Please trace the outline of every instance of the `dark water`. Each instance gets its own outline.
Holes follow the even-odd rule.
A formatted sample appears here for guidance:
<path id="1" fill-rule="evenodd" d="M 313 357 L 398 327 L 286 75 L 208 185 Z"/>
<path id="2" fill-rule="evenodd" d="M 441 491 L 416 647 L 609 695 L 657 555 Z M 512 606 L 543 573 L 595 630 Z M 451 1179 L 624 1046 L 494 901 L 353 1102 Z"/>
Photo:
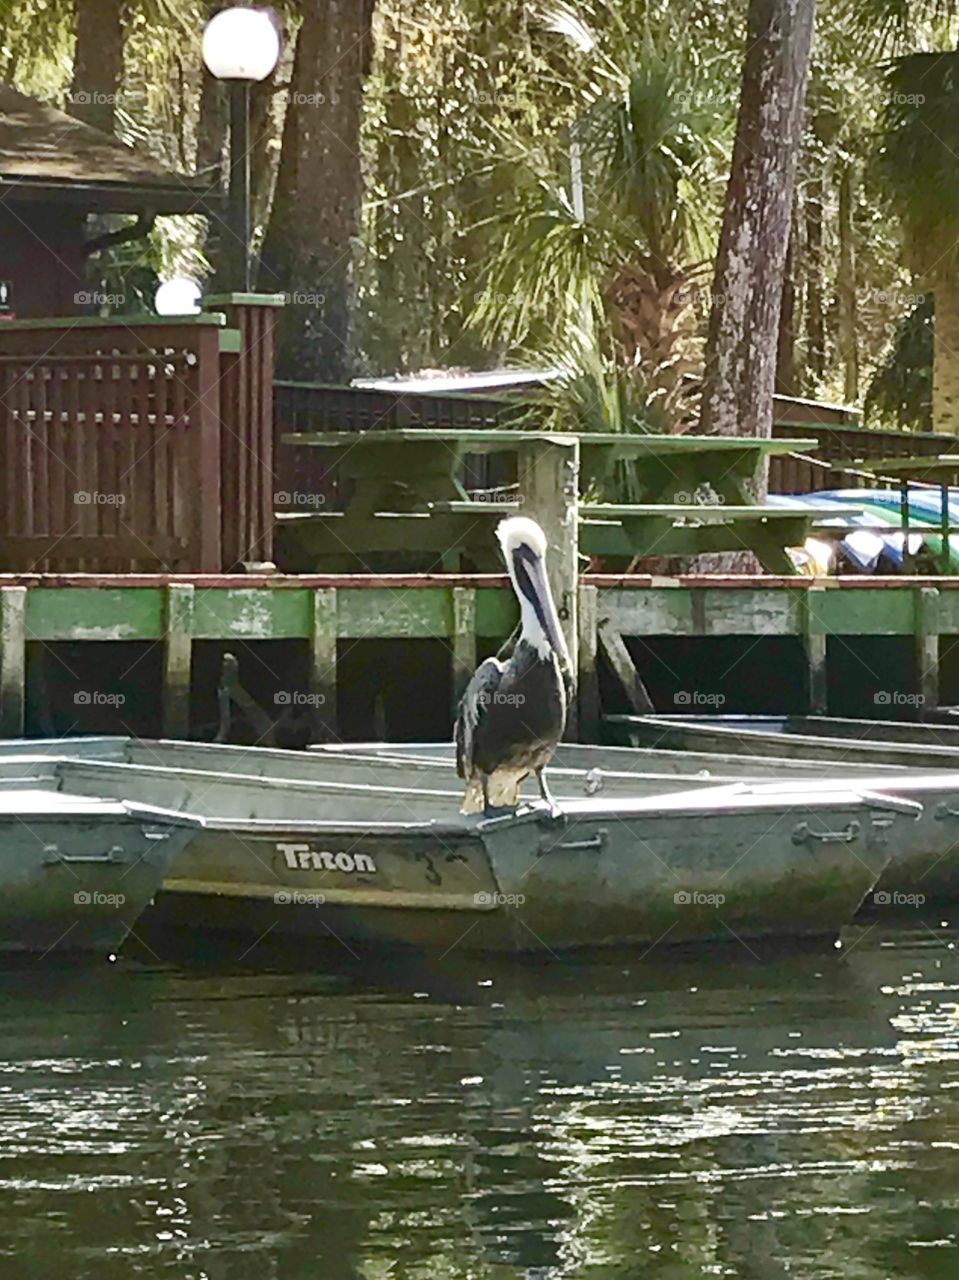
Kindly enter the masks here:
<path id="1" fill-rule="evenodd" d="M 841 1277 L 845 1280 L 959 1276 L 959 964 L 950 933 L 935 921 L 909 932 L 849 931 L 845 952 L 824 949 L 759 961 L 740 948 L 694 957 L 653 954 L 537 964 L 463 963 L 453 954 L 428 966 L 390 958 L 375 964 L 328 954 L 306 972 L 250 972 L 248 965 L 291 963 L 261 950 L 243 961 L 169 968 L 151 959 L 61 972 L 0 973 L 0 1277 L 176 1277 L 218 1280 L 546 1277 Z"/>

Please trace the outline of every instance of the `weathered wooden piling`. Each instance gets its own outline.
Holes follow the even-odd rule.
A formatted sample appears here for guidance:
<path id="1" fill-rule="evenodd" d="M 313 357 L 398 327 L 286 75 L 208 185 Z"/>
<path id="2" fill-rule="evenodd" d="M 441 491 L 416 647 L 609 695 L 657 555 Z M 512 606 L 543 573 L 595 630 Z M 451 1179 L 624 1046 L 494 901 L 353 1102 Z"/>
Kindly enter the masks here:
<path id="1" fill-rule="evenodd" d="M 921 699 L 920 707 L 924 715 L 939 706 L 940 592 L 934 587 L 918 587 L 914 594 L 915 622 L 915 645 L 918 692 Z"/>
<path id="2" fill-rule="evenodd" d="M 190 713 L 190 696 L 195 588 L 192 584 L 171 584 L 165 588 L 165 614 L 163 644 L 163 724 L 165 736 L 175 738 L 189 737 Z"/>
<path id="3" fill-rule="evenodd" d="M 19 586 L 0 587 L 0 733 L 4 736 L 20 736 L 24 730 L 26 671 L 26 610 L 27 588 Z"/>
<path id="4" fill-rule="evenodd" d="M 337 689 L 338 634 L 337 593 L 335 588 L 316 588 L 312 594 L 309 667 L 310 671 L 310 690 L 318 699 L 319 715 L 315 718 L 324 725 L 327 737 L 336 737 L 338 728 Z"/>

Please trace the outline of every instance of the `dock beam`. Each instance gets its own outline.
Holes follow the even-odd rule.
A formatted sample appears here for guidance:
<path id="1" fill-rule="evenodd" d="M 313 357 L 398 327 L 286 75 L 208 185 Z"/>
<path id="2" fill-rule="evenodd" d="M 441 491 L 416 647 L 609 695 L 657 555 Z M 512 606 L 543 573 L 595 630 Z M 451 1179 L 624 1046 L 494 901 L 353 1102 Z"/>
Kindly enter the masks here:
<path id="1" fill-rule="evenodd" d="M 310 637 L 310 690 L 318 701 L 318 713 L 313 719 L 323 725 L 327 739 L 338 740 L 337 676 L 338 600 L 336 588 L 315 588 L 312 599 L 312 625 Z"/>
<path id="2" fill-rule="evenodd" d="M 477 666 L 476 605 L 476 590 L 471 587 L 453 587 L 452 683 L 452 715 L 456 716 L 461 698 Z"/>
<path id="3" fill-rule="evenodd" d="M 578 499 L 579 443 L 577 438 L 548 440 L 539 435 L 521 449 L 518 460 L 519 490 L 523 500 L 522 513 L 538 522 L 546 535 L 549 551 L 547 569 L 552 591 L 569 652 L 575 680 L 578 642 L 577 619 L 577 598 L 579 574 L 578 551 Z"/>
<path id="4" fill-rule="evenodd" d="M 19 738 L 24 732 L 25 693 L 26 681 L 26 606 L 27 588 L 18 586 L 0 587 L 0 735 Z"/>
<path id="5" fill-rule="evenodd" d="M 578 740 L 585 743 L 598 742 L 601 718 L 597 663 L 598 647 L 598 587 L 583 584 L 579 589 L 578 634 L 578 682 L 577 686 L 578 722 Z"/>
<path id="6" fill-rule="evenodd" d="M 166 586 L 166 600 L 163 657 L 163 732 L 167 738 L 185 738 L 189 737 L 193 618 L 194 612 L 194 586 L 190 584 L 176 584 Z"/>
<path id="7" fill-rule="evenodd" d="M 919 715 L 924 715 L 939 706 L 939 669 L 940 591 L 933 587 L 920 587 L 914 593 L 915 644 L 917 679 L 917 691 L 921 698 Z"/>
<path id="8" fill-rule="evenodd" d="M 827 634 L 821 622 L 819 607 L 825 596 L 826 588 L 814 585 L 807 588 L 801 602 L 803 638 L 807 666 L 808 708 L 811 715 L 826 715 L 828 699 L 827 660 Z"/>

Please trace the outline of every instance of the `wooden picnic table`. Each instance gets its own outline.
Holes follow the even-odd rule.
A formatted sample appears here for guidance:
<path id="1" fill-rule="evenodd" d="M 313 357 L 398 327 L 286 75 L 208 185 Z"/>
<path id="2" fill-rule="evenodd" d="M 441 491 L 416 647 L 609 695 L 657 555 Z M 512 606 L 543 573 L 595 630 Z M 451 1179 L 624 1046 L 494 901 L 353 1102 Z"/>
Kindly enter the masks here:
<path id="1" fill-rule="evenodd" d="M 592 484 L 602 498 L 615 486 L 617 465 L 626 462 L 638 462 L 637 475 L 642 487 L 641 502 L 693 501 L 696 492 L 706 485 L 724 502 L 748 505 L 753 501 L 749 489 L 762 458 L 775 454 L 814 450 L 816 440 L 655 434 L 526 432 L 510 429 L 475 429 L 403 428 L 360 432 L 309 432 L 284 434 L 283 442 L 332 451 L 331 460 L 343 473 L 362 481 L 365 499 L 371 500 L 373 510 L 383 481 L 411 485 L 426 502 L 437 479 L 442 479 L 448 492 L 450 484 L 462 500 L 469 497 L 461 479 L 465 456 L 527 450 L 540 441 L 579 440 L 580 486 L 584 493 Z"/>
<path id="2" fill-rule="evenodd" d="M 950 482 L 959 471 L 959 453 L 945 453 L 937 455 L 906 455 L 864 460 L 856 465 L 879 478 L 893 478 L 899 480 L 900 496 L 900 515 L 902 528 L 906 531 L 915 526 L 909 510 L 909 484 L 918 484 L 924 487 L 938 485 L 941 497 L 940 516 L 938 532 L 942 539 L 940 566 L 943 573 L 951 572 L 950 535 L 954 530 L 949 517 L 949 494 Z"/>
<path id="3" fill-rule="evenodd" d="M 582 507 L 582 550 L 594 555 L 688 555 L 717 550 L 753 550 L 772 572 L 790 571 L 784 547 L 801 543 L 816 513 L 768 508 L 753 504 L 750 488 L 761 460 L 767 455 L 813 448 L 815 441 L 670 435 L 584 434 L 531 432 L 503 429 L 402 428 L 361 432 L 304 432 L 284 435 L 284 441 L 327 451 L 346 502 L 344 511 L 277 515 L 280 527 L 307 559 L 327 562 L 379 552 L 433 552 L 452 570 L 465 550 L 478 565 L 497 567 L 493 528 L 504 513 L 521 509 L 540 517 L 540 504 L 529 490 L 544 496 L 547 487 L 536 482 L 539 454 L 565 446 L 578 454 L 579 491 L 606 497 L 617 490 L 621 465 L 633 463 L 639 503 Z M 464 484 L 465 460 L 470 454 L 516 453 L 519 494 L 515 502 L 478 500 Z"/>

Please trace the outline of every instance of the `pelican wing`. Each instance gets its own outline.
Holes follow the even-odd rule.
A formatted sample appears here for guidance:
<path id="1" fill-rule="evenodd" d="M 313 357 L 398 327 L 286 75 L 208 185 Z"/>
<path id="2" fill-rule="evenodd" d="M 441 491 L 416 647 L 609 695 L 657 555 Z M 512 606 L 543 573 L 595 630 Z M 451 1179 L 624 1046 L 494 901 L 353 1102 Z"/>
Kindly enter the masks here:
<path id="1" fill-rule="evenodd" d="M 473 753 L 476 729 L 502 679 L 504 666 L 498 659 L 490 657 L 480 664 L 469 683 L 461 701 L 456 721 L 455 734 L 457 773 L 460 777 L 469 780 L 473 773 Z"/>

